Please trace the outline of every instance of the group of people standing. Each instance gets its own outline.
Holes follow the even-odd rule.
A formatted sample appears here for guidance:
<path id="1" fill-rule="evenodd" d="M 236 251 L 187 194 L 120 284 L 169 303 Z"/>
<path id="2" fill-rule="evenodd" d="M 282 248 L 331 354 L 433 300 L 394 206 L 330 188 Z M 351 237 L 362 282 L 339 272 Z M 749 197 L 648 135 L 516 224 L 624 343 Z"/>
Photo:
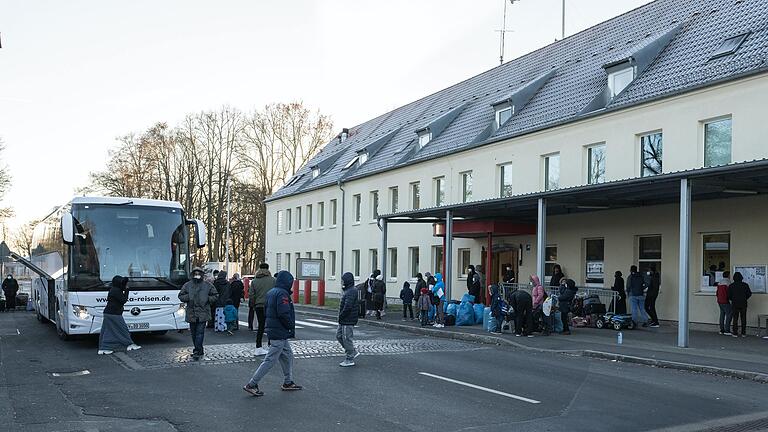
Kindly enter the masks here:
<path id="1" fill-rule="evenodd" d="M 610 289 L 618 293 L 613 311 L 617 314 L 627 314 L 627 299 L 629 299 L 632 317 L 635 323 L 644 327 L 658 328 L 660 325 L 656 308 L 656 303 L 660 290 L 661 279 L 655 265 L 651 264 L 644 273 L 640 274 L 636 265 L 630 265 L 630 272 L 625 286 L 622 271 L 616 271 L 614 277 L 614 283 Z"/>
<path id="2" fill-rule="evenodd" d="M 735 272 L 731 281 L 729 271 L 724 271 L 722 279 L 717 282 L 716 297 L 720 312 L 719 319 L 720 334 L 736 337 L 746 337 L 746 320 L 748 301 L 752 294 L 751 290 L 748 284 L 743 281 L 743 275 L 739 272 Z M 741 326 L 739 330 L 739 321 L 741 321 Z M 732 323 L 732 332 L 730 330 Z"/>

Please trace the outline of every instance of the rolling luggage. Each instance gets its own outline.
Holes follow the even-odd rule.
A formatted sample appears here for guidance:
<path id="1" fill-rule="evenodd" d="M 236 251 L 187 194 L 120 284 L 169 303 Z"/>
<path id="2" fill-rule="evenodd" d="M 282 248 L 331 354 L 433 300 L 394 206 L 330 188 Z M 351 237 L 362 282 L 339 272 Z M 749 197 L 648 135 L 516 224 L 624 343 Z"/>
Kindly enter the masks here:
<path id="1" fill-rule="evenodd" d="M 446 315 L 444 318 L 444 325 L 447 326 L 454 326 L 456 322 L 456 316 L 454 315 Z"/>

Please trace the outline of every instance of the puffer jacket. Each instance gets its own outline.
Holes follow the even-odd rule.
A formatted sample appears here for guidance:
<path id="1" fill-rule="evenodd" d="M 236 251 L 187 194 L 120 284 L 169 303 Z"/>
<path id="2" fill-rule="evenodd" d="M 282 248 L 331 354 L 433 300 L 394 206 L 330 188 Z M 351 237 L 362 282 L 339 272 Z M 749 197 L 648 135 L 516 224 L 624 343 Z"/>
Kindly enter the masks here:
<path id="1" fill-rule="evenodd" d="M 213 283 L 214 286 L 219 294 L 219 296 L 216 302 L 216 307 L 226 307 L 226 301 L 231 298 L 231 289 L 230 284 L 226 278 L 227 274 L 225 271 L 220 271 L 217 276 Z"/>
<path id="2" fill-rule="evenodd" d="M 259 269 L 254 276 L 249 285 L 249 307 L 264 306 L 266 299 L 266 295 L 269 290 L 275 286 L 275 278 L 273 277 L 268 269 Z"/>
<path id="3" fill-rule="evenodd" d="M 183 285 L 178 295 L 180 301 L 186 303 L 186 322 L 190 323 L 197 322 L 205 322 L 211 320 L 211 305 L 215 304 L 219 296 L 218 292 L 213 285 L 203 280 L 191 279 Z"/>
<path id="4" fill-rule="evenodd" d="M 543 304 L 543 303 L 546 298 L 546 293 L 542 285 L 541 285 L 539 277 L 536 275 L 532 275 L 531 278 L 533 282 L 532 296 L 533 298 L 533 308 L 535 309 Z"/>
<path id="5" fill-rule="evenodd" d="M 346 273 L 342 276 L 343 288 L 343 294 L 340 301 L 339 310 L 338 323 L 341 325 L 350 325 L 355 326 L 358 322 L 359 305 L 358 300 L 359 295 L 358 290 L 354 285 L 354 276 L 350 273 Z"/>
<path id="6" fill-rule="evenodd" d="M 373 299 L 374 309 L 379 310 L 383 309 L 386 293 L 386 287 L 385 283 L 381 280 L 375 279 L 373 287 Z"/>
<path id="7" fill-rule="evenodd" d="M 275 287 L 267 292 L 265 305 L 266 321 L 265 330 L 270 340 L 283 340 L 295 337 L 295 316 L 294 305 L 291 298 L 291 291 L 294 278 L 292 274 L 286 271 L 281 271 L 277 273 L 275 280 Z"/>
<path id="8" fill-rule="evenodd" d="M 569 310 L 571 304 L 575 297 L 577 290 L 577 288 L 574 281 L 570 279 L 566 279 L 565 284 L 561 284 L 559 289 L 558 296 L 559 307 L 563 310 Z"/>

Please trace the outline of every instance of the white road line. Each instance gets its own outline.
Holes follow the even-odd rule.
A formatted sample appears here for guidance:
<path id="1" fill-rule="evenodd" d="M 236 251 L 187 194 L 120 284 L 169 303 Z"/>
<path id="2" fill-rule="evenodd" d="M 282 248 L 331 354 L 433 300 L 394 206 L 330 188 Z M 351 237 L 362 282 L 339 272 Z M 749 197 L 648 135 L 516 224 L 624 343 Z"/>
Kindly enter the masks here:
<path id="1" fill-rule="evenodd" d="M 318 324 L 312 322 L 296 320 L 295 323 L 304 326 L 318 328 L 330 328 L 330 327 L 326 325 Z"/>
<path id="2" fill-rule="evenodd" d="M 248 325 L 248 323 L 244 321 L 239 321 L 239 325 L 247 327 Z M 299 326 L 298 325 L 294 327 L 297 329 L 302 329 L 305 327 Z"/>
<path id="3" fill-rule="evenodd" d="M 332 326 L 338 326 L 338 324 L 339 323 L 330 321 L 318 319 L 306 319 L 309 321 L 315 322 L 323 324 L 328 324 Z"/>
<path id="4" fill-rule="evenodd" d="M 419 372 L 419 374 L 452 383 L 468 387 L 498 395 L 503 396 L 521 401 L 533 404 L 537 404 L 541 403 L 540 401 L 519 396 L 483 387 L 473 384 L 461 381 L 439 376 L 424 372 Z"/>

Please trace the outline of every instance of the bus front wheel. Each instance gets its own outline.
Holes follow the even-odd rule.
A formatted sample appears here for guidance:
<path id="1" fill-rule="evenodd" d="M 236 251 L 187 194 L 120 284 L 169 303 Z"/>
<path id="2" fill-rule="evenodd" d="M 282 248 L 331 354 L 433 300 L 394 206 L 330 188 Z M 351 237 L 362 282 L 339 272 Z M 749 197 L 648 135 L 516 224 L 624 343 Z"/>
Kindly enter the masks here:
<path id="1" fill-rule="evenodd" d="M 60 326 L 60 312 L 57 306 L 57 318 L 55 323 L 57 334 L 60 340 L 64 341 L 68 341 L 71 340 L 71 336 L 66 333 Z"/>

